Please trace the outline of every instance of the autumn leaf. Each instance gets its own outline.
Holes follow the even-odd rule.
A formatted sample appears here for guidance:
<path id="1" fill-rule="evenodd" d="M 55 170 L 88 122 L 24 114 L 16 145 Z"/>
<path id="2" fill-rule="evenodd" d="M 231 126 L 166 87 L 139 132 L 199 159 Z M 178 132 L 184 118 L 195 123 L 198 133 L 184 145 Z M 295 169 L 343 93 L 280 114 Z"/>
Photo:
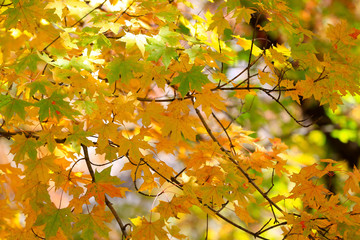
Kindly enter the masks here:
<path id="1" fill-rule="evenodd" d="M 35 160 L 37 157 L 37 146 L 40 144 L 31 138 L 29 138 L 23 135 L 18 135 L 13 137 L 14 141 L 14 144 L 12 144 L 11 149 L 11 153 L 15 154 L 14 160 L 16 163 L 20 163 L 21 161 L 26 160 L 25 159 L 27 155 L 30 159 Z"/>
<path id="2" fill-rule="evenodd" d="M 111 214 L 102 207 L 100 206 L 95 206 L 89 213 L 85 214 L 80 214 L 79 217 L 79 221 L 74 225 L 74 229 L 81 230 L 82 230 L 81 236 L 86 239 L 94 239 L 95 233 L 96 233 L 103 237 L 108 237 L 110 229 L 105 223 L 111 222 L 112 218 Z"/>
<path id="3" fill-rule="evenodd" d="M 0 95 L 0 105 L 1 115 L 3 115 L 7 121 L 11 119 L 15 114 L 19 115 L 24 121 L 25 119 L 25 115 L 26 113 L 25 108 L 32 105 L 32 104 L 23 100 L 19 99 L 13 98 L 7 95 Z"/>
<path id="4" fill-rule="evenodd" d="M 119 197 L 124 198 L 125 196 L 125 192 L 131 190 L 127 190 L 129 189 L 125 187 L 113 186 L 115 185 L 119 185 L 123 182 L 117 177 L 113 176 L 110 175 L 111 167 L 109 167 L 100 172 L 95 171 L 95 176 L 96 182 L 91 183 L 87 185 L 88 192 L 87 193 L 88 197 L 94 196 L 96 201 L 101 205 L 103 206 L 105 203 L 105 194 L 109 195 L 111 197 Z"/>
<path id="5" fill-rule="evenodd" d="M 72 229 L 71 222 L 76 219 L 71 211 L 71 209 L 67 208 L 58 209 L 54 206 L 53 206 L 49 208 L 43 213 L 44 214 L 38 216 L 34 225 L 35 226 L 40 226 L 45 224 L 44 232 L 46 237 L 48 238 L 56 235 L 60 228 L 67 236 L 68 236 L 72 235 L 71 234 Z"/>
<path id="6" fill-rule="evenodd" d="M 164 43 L 156 40 L 149 39 L 150 44 L 146 45 L 146 49 L 150 54 L 146 60 L 155 61 L 157 62 L 161 57 L 163 63 L 167 69 L 170 64 L 172 59 L 175 59 L 178 55 L 175 48 L 166 46 Z"/>
<path id="7" fill-rule="evenodd" d="M 189 208 L 193 205 L 181 196 L 179 197 L 175 197 L 169 202 L 160 201 L 159 205 L 152 211 L 157 212 L 164 218 L 167 219 L 171 217 L 179 218 L 178 217 L 178 213 L 190 214 Z"/>
<path id="8" fill-rule="evenodd" d="M 69 103 L 63 100 L 65 97 L 64 95 L 57 92 L 54 92 L 49 98 L 40 100 L 40 101 L 33 105 L 39 107 L 39 116 L 40 120 L 43 120 L 49 117 L 52 117 L 61 118 L 61 115 L 64 115 L 70 119 L 73 119 L 73 116 L 79 115 L 79 111 L 73 110 Z"/>
<path id="9" fill-rule="evenodd" d="M 147 45 L 147 36 L 142 34 L 135 35 L 130 32 L 126 32 L 124 37 L 123 37 L 119 40 L 126 43 L 126 48 L 130 49 L 131 48 L 136 44 L 136 45 L 144 57 L 145 49 L 145 45 Z"/>
<path id="10" fill-rule="evenodd" d="M 161 239 L 165 239 L 163 240 L 169 239 L 166 232 L 163 228 L 165 225 L 164 226 L 164 221 L 162 219 L 152 222 L 148 222 L 145 218 L 137 217 L 139 218 L 131 219 L 131 220 L 134 225 L 135 225 L 134 229 L 132 233 L 132 239 L 137 240 L 155 240 L 156 238 Z"/>
<path id="11" fill-rule="evenodd" d="M 193 90 L 201 91 L 201 86 L 209 82 L 207 76 L 202 73 L 202 67 L 198 66 L 191 66 L 193 67 L 189 70 L 191 71 L 184 72 L 180 72 L 178 76 L 173 79 L 172 84 L 173 85 L 180 83 L 179 90 L 179 92 L 183 95 L 181 96 L 185 96 L 188 91 L 195 89 Z"/>
<path id="12" fill-rule="evenodd" d="M 135 69 L 139 69 L 139 66 L 134 59 L 130 59 L 126 60 L 120 58 L 116 58 L 105 67 L 110 70 L 107 74 L 107 77 L 109 81 L 110 85 L 111 84 L 120 79 L 123 83 L 127 83 L 134 77 L 133 72 Z"/>

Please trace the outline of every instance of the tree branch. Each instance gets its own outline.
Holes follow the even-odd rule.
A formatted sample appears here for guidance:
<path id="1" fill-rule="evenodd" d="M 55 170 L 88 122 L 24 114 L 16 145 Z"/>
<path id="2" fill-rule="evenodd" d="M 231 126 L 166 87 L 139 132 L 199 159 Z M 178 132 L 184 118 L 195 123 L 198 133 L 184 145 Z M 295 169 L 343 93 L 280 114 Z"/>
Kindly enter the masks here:
<path id="1" fill-rule="evenodd" d="M 247 173 L 244 169 L 240 166 L 239 165 L 235 159 L 231 156 L 230 151 L 226 150 L 218 141 L 213 134 L 210 128 L 204 119 L 200 112 L 196 107 L 195 110 L 198 116 L 209 135 L 213 140 L 213 141 L 219 145 L 221 150 L 226 154 L 229 160 L 235 164 L 237 168 L 247 179 L 252 186 L 265 198 L 268 202 L 282 213 L 284 213 L 284 211 L 275 203 L 269 198 L 265 192 L 260 189 L 260 188 Z"/>

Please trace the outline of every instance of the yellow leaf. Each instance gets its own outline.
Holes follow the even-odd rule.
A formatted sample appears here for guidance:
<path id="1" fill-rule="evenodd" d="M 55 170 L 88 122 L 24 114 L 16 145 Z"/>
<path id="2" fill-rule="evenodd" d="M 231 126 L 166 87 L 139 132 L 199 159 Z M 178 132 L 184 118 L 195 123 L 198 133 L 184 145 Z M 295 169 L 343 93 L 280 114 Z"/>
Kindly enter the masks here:
<path id="1" fill-rule="evenodd" d="M 232 36 L 238 39 L 237 44 L 241 46 L 245 51 L 251 49 L 252 41 L 241 37 L 239 36 Z M 253 43 L 252 49 L 252 53 L 254 56 L 258 56 L 262 54 L 264 52 L 261 49 L 254 44 Z"/>
<path id="2" fill-rule="evenodd" d="M 226 110 L 226 106 L 225 106 L 223 98 L 219 95 L 219 92 L 213 92 L 208 88 L 204 88 L 202 93 L 196 95 L 196 102 L 195 100 L 194 107 L 196 108 L 202 105 L 202 109 L 208 117 L 209 117 L 212 112 L 212 107 L 216 110 Z"/>
<path id="3" fill-rule="evenodd" d="M 156 239 L 167 240 L 169 239 L 167 235 L 167 233 L 163 228 L 165 225 L 163 220 L 161 219 L 153 222 L 149 222 L 143 217 L 141 218 L 139 217 L 134 219 L 130 219 L 135 226 L 131 236 L 133 240 L 154 240 Z"/>
<path id="4" fill-rule="evenodd" d="M 126 48 L 129 49 L 133 47 L 136 44 L 142 54 L 142 56 L 144 56 L 145 48 L 145 44 L 147 44 L 147 36 L 142 34 L 139 34 L 135 35 L 130 32 L 126 32 L 124 36 L 120 39 L 117 41 L 121 41 L 126 43 Z"/>

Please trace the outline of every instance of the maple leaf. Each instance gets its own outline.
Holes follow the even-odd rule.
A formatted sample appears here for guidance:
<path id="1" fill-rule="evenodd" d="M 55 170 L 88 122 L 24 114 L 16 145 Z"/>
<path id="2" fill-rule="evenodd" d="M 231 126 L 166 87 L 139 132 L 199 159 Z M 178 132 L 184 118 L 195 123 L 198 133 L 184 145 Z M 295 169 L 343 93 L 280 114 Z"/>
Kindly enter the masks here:
<path id="1" fill-rule="evenodd" d="M 187 139 L 194 141 L 196 137 L 196 133 L 192 127 L 193 123 L 192 122 L 188 117 L 184 116 L 176 116 L 172 117 L 164 117 L 163 120 L 165 125 L 161 129 L 163 136 L 170 136 L 173 141 L 178 142 L 183 139 L 183 136 Z"/>
<path id="2" fill-rule="evenodd" d="M 48 80 L 44 79 L 40 79 L 40 80 L 33 81 L 27 84 L 27 86 L 30 90 L 30 94 L 32 97 L 35 93 L 40 92 L 41 94 L 45 94 L 47 93 L 46 88 L 47 87 L 51 86 L 51 84 Z"/>
<path id="3" fill-rule="evenodd" d="M 251 49 L 251 44 L 252 46 L 252 54 L 255 56 L 258 56 L 262 54 L 264 52 L 261 49 L 254 44 L 252 45 L 252 42 L 251 40 L 246 39 L 239 36 L 232 36 L 238 39 L 237 44 L 241 46 L 245 51 Z"/>
<path id="4" fill-rule="evenodd" d="M 178 214 L 181 213 L 190 214 L 189 208 L 193 205 L 188 201 L 187 201 L 185 196 L 178 196 L 180 197 L 175 197 L 169 202 L 160 201 L 158 206 L 152 210 L 152 211 L 160 213 L 161 216 L 166 219 L 173 217 L 178 218 Z"/>
<path id="5" fill-rule="evenodd" d="M 225 29 L 231 29 L 229 22 L 226 20 L 223 14 L 223 11 L 221 10 L 219 11 L 217 11 L 211 18 L 212 23 L 209 25 L 208 30 L 214 30 L 215 28 L 218 30 L 216 30 L 219 35 L 221 35 L 223 34 Z"/>
<path id="6" fill-rule="evenodd" d="M 91 183 L 87 185 L 88 192 L 87 193 L 88 196 L 94 196 L 96 200 L 99 204 L 103 206 L 105 203 L 105 194 L 109 195 L 111 197 L 119 197 L 124 198 L 125 196 L 125 191 L 131 191 L 127 189 L 129 188 L 123 187 L 117 187 L 113 185 L 119 185 L 123 182 L 117 177 L 113 176 L 110 175 L 111 169 L 111 167 L 109 167 L 100 172 L 95 171 L 95 177 L 96 181 L 95 183 Z"/>
<path id="7" fill-rule="evenodd" d="M 45 9 L 55 9 L 54 12 L 58 17 L 62 19 L 63 15 L 63 9 L 67 8 L 66 7 L 66 5 L 63 1 L 57 0 L 53 1 L 52 1 L 48 3 L 45 7 Z"/>
<path id="8" fill-rule="evenodd" d="M 50 171 L 55 172 L 59 172 L 60 168 L 55 162 L 56 157 L 53 155 L 49 155 L 41 158 L 39 158 L 35 161 L 30 159 L 31 160 L 23 161 L 23 165 L 27 166 L 26 170 L 24 172 L 29 178 L 33 179 L 45 184 L 48 183 L 49 179 L 51 178 Z"/>
<path id="9" fill-rule="evenodd" d="M 204 59 L 204 53 L 206 53 L 206 51 L 202 48 L 199 46 L 196 45 L 192 47 L 185 50 L 184 52 L 188 54 L 190 61 L 191 62 L 193 63 L 196 58 Z"/>
<path id="10" fill-rule="evenodd" d="M 81 114 L 77 111 L 72 109 L 72 108 L 69 103 L 63 100 L 66 96 L 63 94 L 56 92 L 54 92 L 49 98 L 43 99 L 33 105 L 40 108 L 39 111 L 39 117 L 40 121 L 41 121 L 49 117 L 53 117 L 54 116 L 59 119 L 59 117 L 60 119 L 62 114 L 69 118 L 70 119 L 75 119 L 72 117 Z"/>
<path id="11" fill-rule="evenodd" d="M 79 215 L 79 219 L 74 226 L 74 229 L 81 230 L 82 230 L 81 237 L 84 239 L 94 239 L 95 233 L 96 233 L 103 237 L 108 237 L 110 229 L 105 223 L 106 222 L 110 222 L 111 220 L 111 215 L 109 212 L 105 212 L 103 208 L 100 206 L 95 206 L 89 214 L 81 214 Z"/>
<path id="12" fill-rule="evenodd" d="M 237 21 L 237 22 L 241 22 L 243 20 L 247 23 L 249 22 L 251 18 L 251 14 L 255 12 L 254 11 L 250 9 L 243 7 L 237 7 L 235 11 L 234 17 L 236 17 Z"/>
<path id="13" fill-rule="evenodd" d="M 349 192 L 349 190 L 353 191 L 354 192 L 359 192 L 360 190 L 359 182 L 360 176 L 360 172 L 356 166 L 354 166 L 353 172 L 349 172 L 347 173 L 348 177 L 346 181 L 345 180 L 344 192 Z"/>
<path id="14" fill-rule="evenodd" d="M 198 90 L 196 91 L 201 91 L 202 85 L 203 85 L 209 82 L 207 76 L 202 73 L 202 71 L 203 67 L 199 66 L 191 66 L 193 67 L 189 70 L 191 71 L 184 72 L 180 72 L 178 76 L 174 78 L 171 84 L 174 85 L 180 83 L 179 89 L 178 89 L 182 96 L 185 96 L 187 92 L 193 89 Z"/>
<path id="15" fill-rule="evenodd" d="M 23 135 L 15 135 L 17 136 L 13 136 L 14 142 L 11 146 L 11 150 L 10 152 L 14 154 L 14 160 L 17 164 L 24 160 L 26 155 L 27 156 L 31 158 L 29 159 L 35 160 L 37 156 L 37 147 L 39 144 L 37 141 L 32 138 L 29 138 Z"/>
<path id="16" fill-rule="evenodd" d="M 179 39 L 181 35 L 179 33 L 169 30 L 171 29 L 167 26 L 161 28 L 157 36 L 155 37 L 159 38 L 160 36 L 161 41 L 165 42 L 172 46 L 175 46 L 179 41 Z"/>
<path id="17" fill-rule="evenodd" d="M 65 208 L 59 209 L 52 205 L 52 206 L 45 209 L 45 212 L 37 217 L 36 221 L 33 226 L 40 226 L 45 224 L 44 232 L 47 239 L 48 238 L 49 238 L 56 235 L 60 228 L 69 238 L 71 236 L 72 228 L 71 224 L 74 219 L 75 221 L 75 217 L 72 212 L 70 208 Z"/>
<path id="18" fill-rule="evenodd" d="M 126 48 L 130 49 L 131 48 L 136 44 L 143 56 L 144 56 L 145 50 L 145 46 L 147 43 L 147 38 L 148 36 L 141 34 L 135 35 L 130 32 L 126 32 L 124 36 L 120 39 L 118 40 L 126 43 Z M 157 61 L 156 59 L 155 61 Z"/>
<path id="19" fill-rule="evenodd" d="M 139 64 L 133 59 L 131 59 L 125 60 L 121 58 L 117 58 L 108 64 L 106 68 L 110 70 L 107 74 L 107 77 L 109 81 L 110 85 L 116 81 L 121 77 L 121 81 L 124 83 L 129 83 L 129 82 L 134 76 L 133 71 L 137 69 L 140 70 L 139 68 Z"/>
<path id="20" fill-rule="evenodd" d="M 151 53 L 150 54 L 147 59 L 147 60 L 154 61 L 158 61 L 161 57 L 165 67 L 166 67 L 167 69 L 170 64 L 172 59 L 175 59 L 178 55 L 175 48 L 166 46 L 166 44 L 157 40 L 151 39 L 149 39 L 149 45 L 146 45 L 146 50 Z"/>
<path id="21" fill-rule="evenodd" d="M 23 100 L 10 97 L 9 95 L 0 95 L 0 107 L 1 113 L 5 118 L 5 120 L 9 121 L 15 114 L 19 115 L 23 120 L 25 119 L 25 115 L 26 113 L 25 108 L 32 105 L 32 104 Z"/>
<path id="22" fill-rule="evenodd" d="M 83 124 L 79 125 L 73 125 L 73 129 L 72 131 L 66 138 L 65 144 L 71 144 L 73 148 L 78 152 L 76 153 L 80 153 L 81 145 L 82 144 L 86 146 L 91 146 L 92 144 L 92 142 L 86 138 L 90 136 L 93 134 L 89 131 L 87 131 L 83 130 Z"/>
<path id="23" fill-rule="evenodd" d="M 161 219 L 158 220 L 153 222 L 149 222 L 143 217 L 139 217 L 134 219 L 130 219 L 135 226 L 133 231 L 132 232 L 132 239 L 137 240 L 152 240 L 159 239 L 165 240 L 169 239 L 167 235 L 167 233 L 163 228 L 165 225 L 163 220 Z"/>
<path id="24" fill-rule="evenodd" d="M 115 217 L 126 239 L 185 239 L 181 231 L 189 222 L 185 214 L 198 214 L 199 210 L 239 227 L 230 220 L 231 216 L 222 212 L 224 207 L 238 216 L 245 224 L 267 222 L 273 207 L 284 221 L 253 233 L 247 226 L 245 231 L 260 238 L 269 235 L 268 230 L 280 228 L 288 239 L 323 238 L 358 239 L 357 233 L 360 222 L 359 173 L 357 167 L 352 172 L 330 160 L 320 160 L 321 164 L 306 165 L 305 159 L 298 167 L 287 154 L 287 146 L 278 139 L 267 139 L 271 144 L 256 143 L 260 140 L 249 136 L 271 125 L 281 136 L 289 131 L 291 117 L 296 117 L 293 102 L 303 103 L 300 99 L 314 98 L 321 105 L 328 104 L 333 111 L 342 103 L 342 96 L 359 94 L 359 47 L 357 43 L 360 33 L 355 24 L 341 19 L 326 29 L 320 20 L 315 33 L 305 27 L 322 14 L 312 14 L 317 5 L 301 6 L 281 0 L 246 3 L 242 1 L 209 1 L 203 13 L 194 12 L 192 1 L 146 1 L 134 2 L 113 0 L 107 1 L 57 0 L 45 1 L 0 0 L 0 137 L 10 139 L 13 159 L 0 151 L 1 160 L 10 163 L 0 165 L 0 239 L 18 238 L 29 239 L 40 237 L 48 239 L 94 238 L 110 238 L 110 223 Z M 154 208 L 149 221 L 144 217 L 133 219 L 134 227 L 130 228 L 120 212 L 111 208 L 111 197 L 128 198 L 127 189 L 117 175 L 130 169 L 130 183 L 136 182 L 139 192 L 158 193 L 159 204 Z M 345 184 L 337 195 L 331 193 L 322 185 L 324 180 L 332 181 L 335 174 L 341 188 L 343 179 Z M 307 150 L 303 136 L 294 136 L 296 150 Z M 253 127 L 256 132 L 244 131 L 234 123 L 240 113 L 245 127 Z M 260 94 L 272 96 L 274 106 L 267 101 L 250 100 Z M 264 51 L 252 43 L 270 41 L 275 43 Z M 88 147 L 90 156 L 81 157 L 81 146 Z M 342 14 L 353 20 L 354 13 L 343 8 Z M 268 185 L 282 193 L 272 198 Z M 338 122 L 342 113 L 341 108 L 330 120 Z M 229 238 L 228 231 L 218 231 L 219 238 Z M 357 119 L 355 108 L 347 118 Z M 51 202 L 58 202 L 60 192 L 61 200 L 58 208 Z M 102 154 L 100 162 L 96 162 L 96 154 Z M 320 140 L 314 151 L 320 153 Z M 288 193 L 289 179 L 294 187 Z M 204 112 L 207 118 L 202 118 L 198 110 Z"/>
<path id="25" fill-rule="evenodd" d="M 37 69 L 37 62 L 41 60 L 38 55 L 37 53 L 31 53 L 26 56 L 20 59 L 16 65 L 15 67 L 15 71 L 18 75 L 21 71 L 22 72 L 28 67 L 33 72 L 35 72 Z"/>
<path id="26" fill-rule="evenodd" d="M 196 100 L 194 104 L 195 109 L 196 108 L 200 106 L 202 106 L 202 109 L 208 117 L 209 117 L 212 112 L 211 106 L 212 107 L 217 110 L 224 110 L 227 108 L 226 107 L 221 96 L 217 93 L 212 92 L 211 90 L 207 88 L 207 89 L 202 92 L 204 93 L 198 94 L 196 96 Z M 206 88 L 206 85 L 203 87 Z"/>
<path id="27" fill-rule="evenodd" d="M 50 152 L 52 152 L 54 151 L 57 144 L 55 139 L 57 138 L 62 139 L 66 137 L 66 134 L 61 132 L 61 127 L 53 126 L 52 125 L 51 129 L 47 129 L 36 134 L 36 136 L 39 136 L 40 138 L 39 142 L 43 144 L 44 145 L 46 144 Z"/>
<path id="28" fill-rule="evenodd" d="M 146 107 L 143 112 L 140 113 L 140 117 L 142 120 L 142 124 L 143 122 L 144 126 L 148 126 L 151 124 L 151 120 L 154 119 L 158 119 L 161 114 L 164 110 L 162 106 L 160 104 L 153 102 L 147 104 Z"/>

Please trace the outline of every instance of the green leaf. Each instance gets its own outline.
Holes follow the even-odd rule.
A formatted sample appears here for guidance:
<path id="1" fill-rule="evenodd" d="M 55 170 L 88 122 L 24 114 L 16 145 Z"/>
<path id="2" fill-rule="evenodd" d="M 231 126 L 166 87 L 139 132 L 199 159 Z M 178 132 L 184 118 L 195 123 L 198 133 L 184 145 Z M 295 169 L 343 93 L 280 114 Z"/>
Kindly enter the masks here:
<path id="1" fill-rule="evenodd" d="M 95 232 L 99 234 L 101 236 L 107 238 L 110 230 L 104 223 L 105 222 L 101 221 L 103 219 L 97 220 L 91 213 L 89 214 L 80 214 L 78 222 L 76 223 L 76 227 L 80 229 L 82 229 L 81 237 L 84 239 L 88 239 L 90 240 L 94 239 Z"/>
<path id="2" fill-rule="evenodd" d="M 194 46 L 185 50 L 184 52 L 188 54 L 191 62 L 193 62 L 197 57 L 201 59 L 205 59 L 204 58 L 203 54 L 207 52 L 199 46 L 197 45 Z"/>
<path id="3" fill-rule="evenodd" d="M 6 11 L 1 14 L 1 15 L 5 15 L 5 26 L 8 30 L 9 29 L 16 26 L 19 19 L 20 13 L 21 15 L 20 8 L 8 8 Z"/>
<path id="4" fill-rule="evenodd" d="M 35 160 L 36 160 L 37 156 L 37 147 L 39 144 L 35 139 L 26 137 L 27 136 L 21 135 L 16 135 L 18 136 L 14 136 L 11 138 L 15 141 L 14 142 L 11 146 L 11 150 L 10 152 L 16 156 L 14 156 L 14 160 L 17 164 L 18 163 L 22 162 L 25 158 L 26 155 L 28 155 L 30 159 Z"/>
<path id="5" fill-rule="evenodd" d="M 37 92 L 39 91 L 42 94 L 46 94 L 46 88 L 44 87 L 48 87 L 52 85 L 48 80 L 42 80 L 38 81 L 34 81 L 28 84 L 27 87 L 28 87 L 32 90 L 30 90 L 30 95 L 32 96 Z"/>
<path id="6" fill-rule="evenodd" d="M 178 76 L 174 78 L 173 82 L 172 80 L 172 85 L 179 83 L 180 83 L 179 89 L 178 89 L 182 96 L 185 96 L 188 91 L 194 89 L 198 91 L 201 91 L 201 87 L 205 84 L 209 82 L 209 81 L 206 75 L 202 74 L 202 71 L 203 67 L 199 66 L 193 66 L 191 70 L 187 72 L 180 72 Z"/>
<path id="7" fill-rule="evenodd" d="M 90 66 L 89 65 L 85 63 L 86 57 L 87 56 L 81 56 L 79 57 L 73 57 L 70 62 L 70 65 L 76 69 L 76 70 L 80 72 L 82 69 L 86 69 L 85 70 L 90 72 L 92 71 Z"/>
<path id="8" fill-rule="evenodd" d="M 25 119 L 25 113 L 26 115 L 25 107 L 32 105 L 31 103 L 24 101 L 19 99 L 13 98 L 7 95 L 0 95 L 0 107 L 1 113 L 5 118 L 6 121 L 10 120 L 13 116 L 15 114 L 19 115 L 24 121 Z"/>
<path id="9" fill-rule="evenodd" d="M 110 40 L 102 34 L 99 34 L 95 44 L 95 49 L 101 49 L 101 47 L 111 47 L 111 45 L 112 45 Z"/>
<path id="10" fill-rule="evenodd" d="M 83 144 L 86 146 L 91 146 L 92 144 L 92 142 L 86 138 L 92 135 L 94 134 L 88 131 L 84 131 L 82 127 L 84 126 L 82 125 L 74 125 L 73 128 L 73 132 L 69 135 L 67 136 L 65 144 L 71 144 L 74 149 L 75 149 L 77 153 L 80 153 L 81 148 L 81 144 Z"/>
<path id="11" fill-rule="evenodd" d="M 119 178 L 115 176 L 111 176 L 111 167 L 113 166 L 107 167 L 109 168 L 104 169 L 100 172 L 95 171 L 95 178 L 97 183 L 113 183 L 115 185 L 120 185 L 122 182 Z"/>
<path id="12" fill-rule="evenodd" d="M 117 80 L 121 77 L 121 82 L 125 83 L 126 84 L 134 77 L 133 72 L 133 70 L 138 69 L 139 69 L 140 64 L 133 59 L 126 60 L 126 61 L 120 58 L 116 58 L 116 59 L 107 65 L 106 69 L 109 69 L 109 72 L 107 74 L 107 78 L 110 84 L 114 83 Z"/>
<path id="13" fill-rule="evenodd" d="M 169 27 L 165 27 L 161 28 L 158 35 L 160 36 L 162 41 L 167 43 L 172 46 L 175 46 L 178 42 L 179 44 L 179 39 L 181 35 L 179 33 L 172 31 L 170 31 Z"/>
<path id="14" fill-rule="evenodd" d="M 150 54 L 147 59 L 147 60 L 154 61 L 158 61 L 160 58 L 161 56 L 165 67 L 168 68 L 169 64 L 170 66 L 171 59 L 176 58 L 178 55 L 175 49 L 175 48 L 168 47 L 163 43 L 156 40 L 152 40 L 150 44 L 146 46 L 146 50 L 151 53 Z"/>
<path id="15" fill-rule="evenodd" d="M 72 228 L 72 224 L 71 224 L 74 219 L 73 213 L 72 213 L 70 208 L 66 208 L 58 209 L 54 207 L 56 206 L 54 206 L 45 208 L 44 207 L 45 211 L 43 214 L 38 215 L 38 217 L 35 223 L 34 222 L 34 226 L 40 226 L 45 224 L 44 232 L 46 238 L 50 238 L 52 236 L 56 236 L 57 233 L 58 231 L 60 227 L 65 234 L 65 235 L 70 236 L 71 234 Z"/>
<path id="16" fill-rule="evenodd" d="M 68 54 L 66 49 L 51 47 L 49 47 L 48 50 L 50 54 L 50 55 L 58 57 L 67 57 L 68 55 Z"/>
<path id="17" fill-rule="evenodd" d="M 77 111 L 72 109 L 69 102 L 62 100 L 67 96 L 54 92 L 49 98 L 40 100 L 39 102 L 34 105 L 38 107 L 39 107 L 39 117 L 40 121 L 41 121 L 49 117 L 51 117 L 55 116 L 59 119 L 63 115 L 64 115 L 70 119 L 73 120 L 73 116 L 81 114 Z"/>
<path id="18" fill-rule="evenodd" d="M 26 67 L 30 67 L 28 68 L 33 72 L 35 72 L 37 69 L 37 62 L 41 60 L 37 54 L 32 53 L 28 55 L 19 60 L 17 64 L 16 64 L 14 68 L 16 73 L 18 74 L 26 69 Z"/>

